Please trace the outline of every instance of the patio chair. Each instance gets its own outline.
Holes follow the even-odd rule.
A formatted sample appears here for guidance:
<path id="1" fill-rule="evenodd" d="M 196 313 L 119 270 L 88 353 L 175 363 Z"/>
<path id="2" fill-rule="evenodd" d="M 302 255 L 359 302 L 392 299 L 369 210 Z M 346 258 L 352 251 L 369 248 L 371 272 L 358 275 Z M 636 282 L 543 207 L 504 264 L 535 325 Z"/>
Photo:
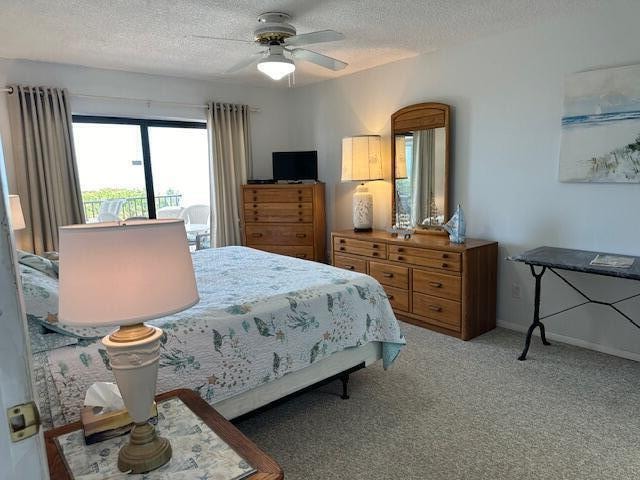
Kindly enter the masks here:
<path id="1" fill-rule="evenodd" d="M 103 200 L 100 205 L 100 210 L 97 217 L 97 221 L 100 222 L 116 221 L 120 219 L 119 217 L 122 207 L 125 202 L 125 199 L 111 199 L 109 200 Z"/>
<path id="2" fill-rule="evenodd" d="M 192 205 L 185 208 L 184 209 L 181 216 L 184 220 L 188 239 L 191 242 L 195 242 L 198 235 L 206 234 L 209 233 L 210 227 L 209 221 L 210 213 L 210 208 L 208 205 L 200 204 Z"/>
<path id="3" fill-rule="evenodd" d="M 156 212 L 156 217 L 160 219 L 161 218 L 182 218 L 182 214 L 184 210 L 184 208 L 180 206 L 168 206 L 160 208 Z"/>

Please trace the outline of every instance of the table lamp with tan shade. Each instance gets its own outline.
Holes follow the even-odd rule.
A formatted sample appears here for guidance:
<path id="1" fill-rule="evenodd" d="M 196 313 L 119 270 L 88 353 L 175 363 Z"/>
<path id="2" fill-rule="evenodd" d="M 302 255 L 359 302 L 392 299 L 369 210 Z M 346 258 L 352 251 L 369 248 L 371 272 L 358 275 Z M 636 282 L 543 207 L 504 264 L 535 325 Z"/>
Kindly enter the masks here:
<path id="1" fill-rule="evenodd" d="M 381 156 L 381 137 L 377 135 L 361 135 L 363 136 L 345 137 L 342 141 L 342 173 L 341 182 L 356 181 L 362 182 L 357 188 L 353 196 L 353 223 L 355 232 L 364 232 L 372 230 L 373 220 L 373 196 L 368 190 L 364 182 L 383 179 Z"/>
<path id="2" fill-rule="evenodd" d="M 102 339 L 110 358 L 110 364 L 125 405 L 134 422 L 129 443 L 119 451 L 118 467 L 122 472 L 143 473 L 158 468 L 171 459 L 171 447 L 168 440 L 158 436 L 153 426 L 148 422 L 155 394 L 162 332 L 160 328 L 146 325 L 142 322 L 176 313 L 195 305 L 199 299 L 183 221 L 176 219 L 74 225 L 60 228 L 59 318 L 61 323 L 80 326 L 119 326 L 118 330 Z"/>
<path id="3" fill-rule="evenodd" d="M 14 231 L 18 230 L 22 230 L 26 228 L 25 222 L 21 205 L 20 199 L 18 195 L 9 195 L 9 199 L 11 220 L 11 226 Z"/>

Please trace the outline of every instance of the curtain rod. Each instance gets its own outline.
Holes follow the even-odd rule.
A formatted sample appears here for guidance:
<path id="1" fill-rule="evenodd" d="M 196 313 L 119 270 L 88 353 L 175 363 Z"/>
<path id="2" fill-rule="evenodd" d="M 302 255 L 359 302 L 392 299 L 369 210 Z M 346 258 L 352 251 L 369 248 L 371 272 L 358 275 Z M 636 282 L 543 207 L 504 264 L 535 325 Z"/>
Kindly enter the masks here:
<path id="1" fill-rule="evenodd" d="M 121 97 L 117 97 L 93 95 L 69 93 L 72 97 L 89 99 L 110 100 L 128 101 L 135 102 L 147 103 L 148 105 L 153 104 L 163 104 L 177 107 L 198 108 L 203 108 L 208 109 L 208 105 L 200 104 L 193 104 L 167 101 Z M 9 93 L 13 93 L 13 87 L 5 87 L 0 89 L 0 92 Z M 249 111 L 253 113 L 259 113 L 261 108 L 254 107 L 249 107 Z"/>

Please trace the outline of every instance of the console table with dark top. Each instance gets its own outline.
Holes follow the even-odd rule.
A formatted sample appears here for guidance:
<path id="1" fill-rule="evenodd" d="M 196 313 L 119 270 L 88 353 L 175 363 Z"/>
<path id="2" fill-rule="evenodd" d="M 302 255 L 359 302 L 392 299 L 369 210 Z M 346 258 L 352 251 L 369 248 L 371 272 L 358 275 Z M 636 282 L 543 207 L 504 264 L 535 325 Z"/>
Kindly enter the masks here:
<path id="1" fill-rule="evenodd" d="M 542 341 L 544 345 L 550 345 L 546 338 L 544 325 L 541 320 L 579 307 L 589 303 L 593 303 L 608 306 L 626 319 L 636 327 L 640 329 L 640 324 L 619 309 L 616 305 L 627 300 L 640 296 L 640 293 L 620 299 L 614 302 L 606 302 L 592 299 L 563 276 L 559 274 L 557 270 L 572 271 L 640 281 L 640 257 L 624 255 L 542 246 L 525 252 L 519 255 L 507 258 L 510 260 L 527 264 L 530 268 L 531 272 L 535 279 L 535 292 L 533 321 L 527 332 L 524 349 L 517 360 L 525 360 L 530 345 L 532 333 L 539 326 Z M 557 276 L 585 299 L 582 303 L 545 316 L 540 318 L 541 280 L 547 269 Z M 596 266 L 589 264 L 598 255 L 607 255 L 622 256 L 635 259 L 633 264 L 627 268 L 604 266 Z M 535 267 L 542 267 L 537 273 Z"/>

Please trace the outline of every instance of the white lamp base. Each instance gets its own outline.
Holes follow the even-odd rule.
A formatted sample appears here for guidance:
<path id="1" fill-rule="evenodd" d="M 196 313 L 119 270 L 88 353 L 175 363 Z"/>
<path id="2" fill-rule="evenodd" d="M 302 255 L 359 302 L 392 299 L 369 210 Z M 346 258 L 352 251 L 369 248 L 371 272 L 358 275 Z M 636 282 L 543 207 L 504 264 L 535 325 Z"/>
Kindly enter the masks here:
<path id="1" fill-rule="evenodd" d="M 368 190 L 366 186 L 363 183 L 357 187 L 353 197 L 353 224 L 355 232 L 363 232 L 372 230 L 373 222 L 373 195 Z"/>
<path id="2" fill-rule="evenodd" d="M 115 333 L 103 338 L 102 342 L 107 349 L 112 369 L 125 406 L 135 425 L 130 438 L 130 442 L 122 448 L 119 454 L 118 469 L 123 472 L 142 473 L 156 469 L 170 460 L 172 451 L 168 440 L 158 437 L 153 426 L 147 423 L 155 395 L 159 359 L 160 341 L 163 332 L 159 328 L 139 324 L 123 327 Z"/>

